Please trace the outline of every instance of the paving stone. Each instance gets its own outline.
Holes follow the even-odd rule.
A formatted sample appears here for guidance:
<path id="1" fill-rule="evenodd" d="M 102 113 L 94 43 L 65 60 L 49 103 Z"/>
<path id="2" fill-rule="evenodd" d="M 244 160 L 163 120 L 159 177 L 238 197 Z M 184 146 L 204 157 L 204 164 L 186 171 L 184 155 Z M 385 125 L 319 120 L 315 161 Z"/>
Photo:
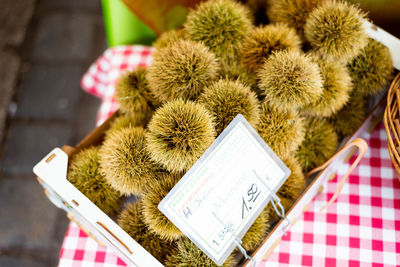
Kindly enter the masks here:
<path id="1" fill-rule="evenodd" d="M 106 38 L 105 34 L 104 19 L 102 15 L 95 15 L 97 16 L 93 16 L 94 29 L 92 47 L 91 52 L 89 56 L 89 61 L 91 65 L 107 48 L 108 47 Z"/>
<path id="2" fill-rule="evenodd" d="M 34 175 L 30 178 L 4 178 L 0 180 L 0 230 L 0 249 L 6 249 L 12 247 L 18 247 L 28 249 L 45 249 L 53 247 L 53 241 L 55 225 L 58 223 L 58 210 L 45 196 L 42 188 L 34 177 Z"/>
<path id="3" fill-rule="evenodd" d="M 38 5 L 38 9 L 40 12 L 43 11 L 52 11 L 55 9 L 61 9 L 86 10 L 92 11 L 101 12 L 101 1 L 97 0 L 71 0 L 67 1 L 63 0 L 41 0 Z"/>
<path id="4" fill-rule="evenodd" d="M 80 98 L 82 91 L 79 84 L 83 70 L 79 65 L 48 65 L 34 64 L 28 72 L 23 77 L 21 89 L 18 94 L 18 102 L 17 117 L 47 119 L 63 119 L 70 120 L 75 117 Z"/>
<path id="5" fill-rule="evenodd" d="M 18 57 L 0 50 L 0 97 L 0 145 L 3 137 L 5 122 L 7 116 L 8 106 L 13 95 L 15 86 L 19 71 L 20 61 Z"/>
<path id="6" fill-rule="evenodd" d="M 0 17 L 0 36 L 3 36 L 0 39 L 0 46 L 6 45 L 19 46 L 24 39 L 25 33 L 29 22 L 33 13 L 35 6 L 36 0 L 1 0 Z"/>
<path id="7" fill-rule="evenodd" d="M 57 262 L 58 262 L 59 256 L 59 251 L 61 250 L 62 244 L 63 241 L 69 225 L 70 221 L 67 217 L 67 215 L 65 211 L 60 209 L 58 209 L 57 222 L 54 229 L 54 234 L 53 239 L 55 243 L 56 245 L 57 243 L 56 249 L 53 250 L 55 255 L 56 255 L 55 260 Z"/>
<path id="8" fill-rule="evenodd" d="M 35 260 L 28 258 L 12 257 L 4 255 L 0 255 L 0 266 L 9 267 L 42 267 L 47 265 L 45 264 L 42 263 L 44 262 L 39 262 Z"/>
<path id="9" fill-rule="evenodd" d="M 7 143 L 5 146 L 5 152 L 2 161 L 0 162 L 1 166 L 0 171 L 4 174 L 16 175 L 23 174 L 31 174 L 33 166 L 55 147 L 70 144 L 72 133 L 71 126 L 64 124 L 27 123 L 15 122 L 11 127 Z"/>
<path id="10" fill-rule="evenodd" d="M 28 30 L 24 14 L 12 7 L 17 5 L 29 11 L 31 0 L 2 0 L 3 8 L 0 12 L 0 33 L 9 39 L 1 24 L 8 26 L 5 15 L 11 15 L 14 23 L 25 23 L 25 29 L 15 28 L 14 36 L 7 45 L 19 46 L 25 38 L 23 45 L 14 50 L 20 52 L 28 67 L 26 72 L 20 70 L 19 56 L 13 57 L 0 51 L 0 119 L 0 141 L 4 121 L 11 96 L 16 87 L 16 79 L 19 75 L 16 118 L 11 119 L 7 137 L 0 164 L 0 266 L 57 266 L 58 256 L 68 223 L 64 211 L 58 209 L 47 199 L 32 173 L 32 167 L 54 147 L 72 143 L 75 138 L 79 141 L 91 131 L 94 127 L 99 100 L 83 93 L 78 84 L 81 76 L 88 66 L 106 49 L 103 21 L 101 14 L 101 0 L 69 0 L 40 0 L 35 10 L 35 17 Z"/>
<path id="11" fill-rule="evenodd" d="M 64 60 L 68 61 L 85 60 L 90 52 L 92 37 L 93 20 L 90 16 L 82 14 L 66 13 L 56 13 L 44 17 L 39 23 L 38 28 L 38 32 L 34 39 L 33 44 L 32 58 L 35 60 L 57 61 Z"/>

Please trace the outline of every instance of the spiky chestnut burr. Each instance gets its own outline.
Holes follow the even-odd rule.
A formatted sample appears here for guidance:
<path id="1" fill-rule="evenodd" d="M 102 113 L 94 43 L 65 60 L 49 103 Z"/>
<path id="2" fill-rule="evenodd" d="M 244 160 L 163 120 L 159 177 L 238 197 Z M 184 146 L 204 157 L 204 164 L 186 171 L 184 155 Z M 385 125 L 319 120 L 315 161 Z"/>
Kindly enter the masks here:
<path id="1" fill-rule="evenodd" d="M 140 127 L 129 127 L 114 131 L 108 135 L 107 135 L 100 149 L 100 158 L 101 169 L 107 181 L 111 186 L 125 195 L 135 194 L 136 195 L 141 195 L 143 188 L 154 176 L 158 169 L 158 167 L 151 159 L 145 147 L 145 130 Z"/>
<path id="2" fill-rule="evenodd" d="M 221 66 L 220 71 L 218 77 L 220 79 L 231 80 L 233 81 L 238 80 L 242 83 L 247 86 L 249 86 L 252 88 L 257 86 L 257 83 L 254 77 L 245 69 L 243 65 L 239 63 L 237 64 L 227 64 L 221 63 Z"/>
<path id="3" fill-rule="evenodd" d="M 255 25 L 264 25 L 269 24 L 269 21 L 267 17 L 266 12 L 268 4 L 267 1 L 263 0 L 247 0 L 245 3 L 246 7 L 247 6 L 254 17 L 255 23 Z"/>
<path id="4" fill-rule="evenodd" d="M 113 121 L 110 125 L 109 129 L 107 130 L 105 134 L 108 135 L 114 131 L 118 131 L 123 128 L 132 127 L 145 127 L 148 121 L 146 121 L 142 119 L 137 116 L 129 116 L 121 114 L 120 113 Z"/>
<path id="5" fill-rule="evenodd" d="M 216 267 L 218 266 L 191 241 L 187 237 L 180 239 L 177 243 L 177 252 L 168 256 L 167 255 L 166 266 L 169 267 L 180 267 L 193 266 L 212 267 Z M 227 259 L 222 266 L 225 267 L 230 267 L 235 266 L 236 262 L 235 258 L 231 254 Z"/>
<path id="6" fill-rule="evenodd" d="M 289 27 L 285 24 L 281 23 L 271 24 L 265 26 L 255 27 L 251 29 L 244 39 L 242 45 L 240 52 L 241 61 L 248 71 L 254 75 L 255 75 L 264 63 L 267 58 L 273 53 L 277 51 L 281 51 L 287 49 L 294 49 L 300 51 L 301 47 L 301 41 L 294 28 Z"/>
<path id="7" fill-rule="evenodd" d="M 304 121 L 295 110 L 289 110 L 283 111 L 272 106 L 267 103 L 262 103 L 261 110 L 260 121 L 257 128 L 260 135 L 276 154 L 281 157 L 286 157 L 295 151 L 303 141 L 305 133 L 304 125 Z"/>
<path id="8" fill-rule="evenodd" d="M 250 13 L 246 7 L 232 0 L 211 0 L 198 4 L 197 8 L 188 14 L 186 23 L 184 25 L 187 32 L 190 38 L 195 41 L 202 42 L 208 47 L 220 58 L 224 61 L 231 63 L 233 63 L 236 59 L 241 42 L 251 26 Z"/>
<path id="9" fill-rule="evenodd" d="M 291 171 L 290 175 L 278 191 L 277 194 L 281 201 L 281 203 L 285 210 L 286 213 L 290 208 L 295 200 L 299 197 L 300 193 L 304 190 L 306 183 L 304 175 L 302 171 L 302 167 L 294 156 L 292 155 L 282 158 L 283 161 L 286 165 Z M 273 221 L 279 218 L 271 203 L 270 202 L 265 210 L 270 216 Z"/>
<path id="10" fill-rule="evenodd" d="M 270 222 L 268 223 L 272 224 L 276 223 L 280 218 L 273 207 L 271 203 L 270 204 L 269 202 L 264 211 L 268 213 L 270 217 Z M 291 199 L 277 194 L 277 195 L 280 199 L 281 204 L 283 207 L 285 211 L 285 215 L 287 213 L 292 206 L 294 202 L 295 201 Z M 278 206 L 276 207 L 279 209 L 280 209 Z"/>
<path id="11" fill-rule="evenodd" d="M 122 199 L 119 192 L 113 189 L 106 181 L 105 177 L 101 174 L 99 162 L 100 158 L 99 153 L 99 149 L 96 147 L 90 147 L 80 151 L 72 157 L 68 170 L 68 180 L 91 201 L 107 214 L 111 215 L 119 210 Z"/>
<path id="12" fill-rule="evenodd" d="M 146 225 L 143 221 L 141 213 L 141 204 L 138 200 L 137 202 L 132 202 L 127 204 L 119 215 L 117 223 L 120 227 L 142 246 L 159 261 L 164 262 L 168 254 L 173 254 L 176 249 L 175 243 L 160 239 L 159 237 L 150 232 Z"/>
<path id="13" fill-rule="evenodd" d="M 198 100 L 210 113 L 214 118 L 216 133 L 220 134 L 225 128 L 238 114 L 242 114 L 254 128 L 258 125 L 260 111 L 259 107 L 259 103 L 255 94 L 251 91 L 249 87 L 245 86 L 239 81 L 220 80 L 205 89 L 205 90 Z"/>
<path id="14" fill-rule="evenodd" d="M 135 116 L 139 120 L 148 120 L 150 115 L 155 107 L 159 106 L 159 103 L 154 97 L 150 91 L 148 83 L 146 76 L 147 69 L 140 67 L 133 71 L 129 71 L 120 76 L 115 86 L 115 100 L 119 103 L 120 107 L 119 109 L 121 113 L 123 113 L 129 116 Z"/>
<path id="15" fill-rule="evenodd" d="M 312 11 L 307 19 L 304 29 L 306 39 L 309 41 L 313 49 L 328 57 L 332 57 L 339 60 L 347 61 L 357 56 L 367 43 L 368 37 L 364 29 L 363 24 L 366 17 L 362 11 L 357 7 L 346 2 L 332 0 L 326 2 Z"/>
<path id="16" fill-rule="evenodd" d="M 364 95 L 372 95 L 384 89 L 384 86 L 392 76 L 393 70 L 392 56 L 388 48 L 379 42 L 371 38 L 368 39 L 368 44 L 352 62 L 347 65 L 353 82 L 355 91 Z"/>
<path id="17" fill-rule="evenodd" d="M 349 100 L 352 89 L 353 91 L 352 80 L 346 66 L 341 62 L 328 59 L 327 60 L 319 59 L 315 56 L 314 58 L 315 62 L 319 65 L 324 83 L 323 84 L 323 93 L 319 100 L 316 101 L 305 106 L 301 111 L 303 113 L 311 116 L 328 117 L 340 110 Z"/>
<path id="18" fill-rule="evenodd" d="M 154 48 L 158 50 L 162 48 L 166 47 L 175 42 L 180 40 L 184 40 L 188 39 L 186 31 L 183 29 L 172 29 L 170 30 L 165 32 L 161 34 L 153 44 L 152 44 Z"/>
<path id="19" fill-rule="evenodd" d="M 353 91 L 347 104 L 340 110 L 335 114 L 329 118 L 330 123 L 333 127 L 335 131 L 338 135 L 342 137 L 344 136 L 353 134 L 361 125 L 365 119 L 366 115 L 366 101 L 363 95 L 355 91 Z"/>
<path id="20" fill-rule="evenodd" d="M 175 185 L 182 176 L 177 174 L 160 173 L 157 178 L 150 181 L 146 186 L 146 188 L 142 198 L 142 210 L 143 220 L 147 225 L 150 231 L 158 236 L 163 240 L 172 241 L 177 240 L 183 236 L 183 234 L 162 212 L 158 209 L 158 205 L 161 201 L 169 192 Z"/>
<path id="21" fill-rule="evenodd" d="M 269 0 L 269 5 L 267 9 L 267 16 L 271 22 L 278 22 L 285 23 L 289 26 L 295 28 L 300 36 L 303 37 L 304 33 L 303 28 L 306 22 L 307 17 L 311 12 L 315 8 L 327 0 Z"/>
<path id="22" fill-rule="evenodd" d="M 326 119 L 308 117 L 306 120 L 306 130 L 305 137 L 302 143 L 296 152 L 296 157 L 302 168 L 304 172 L 307 172 L 314 168 L 319 166 L 326 162 L 335 152 L 338 144 L 338 137 L 333 127 Z"/>
<path id="23" fill-rule="evenodd" d="M 197 98 L 199 94 L 203 91 L 204 87 L 217 78 L 217 74 L 219 70 L 219 64 L 214 54 L 206 47 L 201 43 L 185 40 L 179 40 L 157 51 L 153 55 L 153 63 L 148 69 L 147 77 L 151 91 L 159 101 L 164 102 L 180 98 L 186 100 L 193 100 Z"/>
<path id="24" fill-rule="evenodd" d="M 248 252 L 253 252 L 261 242 L 262 241 L 263 241 L 267 234 L 270 227 L 269 220 L 269 213 L 264 210 L 260 213 L 260 214 L 246 233 L 242 239 L 242 245 L 244 249 Z"/>
<path id="25" fill-rule="evenodd" d="M 264 90 L 266 96 L 265 100 L 272 106 L 276 107 L 282 110 L 300 108 L 317 101 L 321 96 L 323 92 L 323 82 L 318 65 L 312 61 L 311 57 L 295 50 L 279 51 L 270 56 L 265 62 L 258 74 L 259 82 L 259 87 Z"/>
<path id="26" fill-rule="evenodd" d="M 287 167 L 291 170 L 291 174 L 285 182 L 278 191 L 279 196 L 287 198 L 291 200 L 295 200 L 297 199 L 299 195 L 305 187 L 306 183 L 305 182 L 305 178 L 300 164 L 296 158 L 292 155 L 288 155 L 288 156 L 282 158 L 283 161 Z"/>
<path id="27" fill-rule="evenodd" d="M 256 80 L 254 76 L 249 73 L 241 63 L 233 64 L 225 64 L 221 63 L 221 69 L 218 77 L 220 79 L 236 81 L 236 80 L 240 81 L 243 85 L 250 87 L 251 91 L 255 93 L 257 97 L 260 101 L 264 99 L 265 95 L 264 97 L 263 91 L 259 88 Z"/>
<path id="28" fill-rule="evenodd" d="M 156 162 L 162 165 L 170 172 L 178 172 L 187 171 L 212 143 L 215 138 L 215 132 L 212 117 L 204 107 L 200 104 L 179 99 L 166 103 L 156 111 L 148 125 L 148 132 L 146 136 L 147 148 L 152 159 Z"/>

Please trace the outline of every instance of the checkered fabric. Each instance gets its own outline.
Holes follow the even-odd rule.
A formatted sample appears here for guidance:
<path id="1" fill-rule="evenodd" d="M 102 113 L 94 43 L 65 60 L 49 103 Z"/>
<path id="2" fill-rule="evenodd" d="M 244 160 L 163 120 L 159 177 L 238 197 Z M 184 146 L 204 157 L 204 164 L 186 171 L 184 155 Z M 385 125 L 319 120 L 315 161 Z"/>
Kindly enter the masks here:
<path id="1" fill-rule="evenodd" d="M 67 231 L 60 253 L 60 257 L 59 266 L 78 267 L 84 266 L 85 267 L 104 267 L 127 266 L 110 248 L 101 246 L 93 239 L 87 236 L 75 223 L 71 222 Z"/>
<path id="2" fill-rule="evenodd" d="M 384 266 L 400 266 L 400 183 L 387 150 L 387 137 L 382 123 L 371 133 L 365 133 L 363 137 L 369 145 L 369 149 L 357 168 L 353 172 L 343 187 L 337 200 L 322 213 L 319 211 L 333 195 L 337 188 L 337 177 L 328 183 L 323 192 L 315 197 L 308 210 L 300 217 L 298 221 L 282 239 L 280 245 L 276 247 L 265 263 L 258 266 Z M 339 176 L 343 175 L 355 159 L 353 156 L 349 164 L 345 164 L 338 172 Z"/>
<path id="3" fill-rule="evenodd" d="M 81 81 L 81 85 L 84 90 L 102 99 L 102 103 L 99 110 L 97 120 L 97 125 L 101 124 L 113 113 L 118 109 L 118 105 L 114 99 L 115 85 L 119 76 L 123 73 L 127 71 L 136 69 L 138 67 L 145 67 L 150 65 L 152 61 L 151 55 L 154 48 L 142 46 L 120 46 L 111 49 L 107 49 L 103 54 L 89 69 L 83 77 Z"/>
<path id="4" fill-rule="evenodd" d="M 282 238 L 282 242 L 277 246 L 267 260 L 258 264 L 258 266 L 388 266 L 400 266 L 400 184 L 387 151 L 386 135 L 382 123 L 371 133 L 366 133 L 363 137 L 367 142 L 370 148 L 344 186 L 337 200 L 323 214 L 318 211 L 328 201 L 336 190 L 338 181 L 336 178 L 329 182 L 322 193 L 318 195 L 298 221 Z M 119 74 L 126 69 L 133 69 L 138 66 L 145 66 L 151 62 L 151 48 L 136 46 L 125 46 L 107 50 L 99 60 L 93 64 L 82 80 L 82 87 L 87 91 L 99 97 L 104 100 L 99 112 L 99 124 L 117 108 L 112 96 L 114 90 L 113 86 Z M 125 264 L 107 248 L 100 247 L 95 241 L 88 237 L 72 222 L 66 234 L 60 255 L 60 266 L 124 266 Z M 337 174 L 342 176 L 355 158 L 352 158 L 348 164 L 344 164 Z"/>

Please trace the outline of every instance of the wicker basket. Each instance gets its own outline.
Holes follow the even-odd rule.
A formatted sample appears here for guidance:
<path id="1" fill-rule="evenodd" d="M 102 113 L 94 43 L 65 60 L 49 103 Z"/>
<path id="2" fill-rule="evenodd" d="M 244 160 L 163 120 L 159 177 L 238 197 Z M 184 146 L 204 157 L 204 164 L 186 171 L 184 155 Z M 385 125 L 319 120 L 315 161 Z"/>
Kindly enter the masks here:
<path id="1" fill-rule="evenodd" d="M 400 73 L 398 73 L 392 83 L 389 89 L 387 97 L 387 104 L 384 115 L 384 124 L 385 128 L 388 138 L 388 151 L 394 166 L 398 175 L 400 181 Z"/>

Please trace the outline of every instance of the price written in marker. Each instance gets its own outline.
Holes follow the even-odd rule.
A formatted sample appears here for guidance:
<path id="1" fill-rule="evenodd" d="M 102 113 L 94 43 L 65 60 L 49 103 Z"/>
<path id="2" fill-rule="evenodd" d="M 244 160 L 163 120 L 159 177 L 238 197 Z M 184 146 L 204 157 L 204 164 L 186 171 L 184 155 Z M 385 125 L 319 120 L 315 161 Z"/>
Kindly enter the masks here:
<path id="1" fill-rule="evenodd" d="M 250 197 L 250 199 L 245 200 L 244 196 L 243 198 L 242 196 L 242 219 L 244 219 L 245 215 L 244 217 L 245 212 L 247 212 L 253 208 L 250 206 L 248 206 L 248 203 L 254 203 L 257 199 L 258 197 L 261 193 L 262 192 L 258 190 L 258 188 L 257 184 L 253 183 L 247 193 L 248 197 Z"/>
<path id="2" fill-rule="evenodd" d="M 212 145 L 163 200 L 159 205 L 159 209 L 188 237 L 213 260 L 220 266 L 235 248 L 234 237 L 242 238 L 251 225 L 265 207 L 271 197 L 271 191 L 276 192 L 290 174 L 288 169 L 271 150 L 242 116 L 238 115 Z"/>

